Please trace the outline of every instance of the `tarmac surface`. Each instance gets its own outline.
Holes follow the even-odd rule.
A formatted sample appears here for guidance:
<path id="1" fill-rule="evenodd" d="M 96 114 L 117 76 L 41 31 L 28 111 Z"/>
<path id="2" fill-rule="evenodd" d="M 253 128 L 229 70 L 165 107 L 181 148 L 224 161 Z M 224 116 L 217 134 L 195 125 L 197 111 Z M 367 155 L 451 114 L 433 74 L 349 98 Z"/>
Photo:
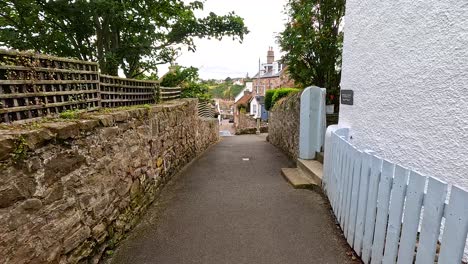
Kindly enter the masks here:
<path id="1" fill-rule="evenodd" d="M 230 136 L 234 136 L 235 134 L 235 130 L 234 125 L 233 123 L 229 123 L 229 120 L 227 119 L 222 119 L 220 123 L 220 135 L 221 137 Z"/>
<path id="2" fill-rule="evenodd" d="M 283 178 L 280 171 L 281 167 L 294 167 L 294 163 L 265 140 L 265 135 L 247 135 L 224 138 L 178 175 L 167 185 L 157 200 L 143 217 L 141 221 L 121 244 L 107 262 L 115 264 L 126 263 L 138 264 L 143 263 L 179 264 L 192 263 L 208 264 L 249 263 L 261 264 L 306 263 L 360 263 L 351 259 L 351 250 L 344 239 L 331 214 L 328 203 L 322 195 L 310 190 L 295 190 Z"/>

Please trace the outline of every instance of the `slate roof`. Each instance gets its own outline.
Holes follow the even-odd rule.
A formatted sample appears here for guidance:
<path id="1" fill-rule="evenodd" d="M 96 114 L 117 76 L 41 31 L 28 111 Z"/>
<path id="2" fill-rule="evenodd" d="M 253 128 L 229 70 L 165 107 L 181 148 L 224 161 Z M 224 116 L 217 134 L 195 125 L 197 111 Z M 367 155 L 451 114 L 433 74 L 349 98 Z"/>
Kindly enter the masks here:
<path id="1" fill-rule="evenodd" d="M 253 99 L 257 99 L 256 100 L 259 104 L 264 105 L 265 99 L 264 101 L 264 96 L 260 96 L 258 95 L 254 97 L 252 97 L 252 100 L 251 98 L 250 103 Z"/>
<path id="2" fill-rule="evenodd" d="M 268 78 L 279 77 L 281 73 L 281 71 L 275 74 L 271 73 L 273 72 L 268 72 L 260 76 L 261 79 L 262 78 Z M 260 78 L 258 77 L 259 73 L 258 73 L 253 77 L 252 77 L 253 79 Z"/>

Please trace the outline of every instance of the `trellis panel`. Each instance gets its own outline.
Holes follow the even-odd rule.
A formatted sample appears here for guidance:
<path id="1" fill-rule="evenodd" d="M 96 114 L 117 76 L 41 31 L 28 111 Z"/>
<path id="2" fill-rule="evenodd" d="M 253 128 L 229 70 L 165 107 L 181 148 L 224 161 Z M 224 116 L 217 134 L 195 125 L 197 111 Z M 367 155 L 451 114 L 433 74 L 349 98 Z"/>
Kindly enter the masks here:
<path id="1" fill-rule="evenodd" d="M 150 104 L 180 98 L 181 92 L 181 87 L 159 87 L 159 81 L 129 79 L 99 74 L 99 68 L 97 63 L 25 52 L 0 49 L 0 123 L 27 120 L 48 116 L 53 116 L 68 110 L 95 110 L 101 107 L 113 108 L 117 107 Z"/>
<path id="2" fill-rule="evenodd" d="M 76 60 L 16 51 L 0 50 L 0 123 L 31 119 L 60 113 L 67 110 L 84 109 L 95 109 L 99 107 L 99 76 L 97 63 Z"/>
<path id="3" fill-rule="evenodd" d="M 111 108 L 136 105 L 151 104 L 156 103 L 157 91 L 157 82 L 153 81 L 147 81 L 132 79 L 121 78 L 113 76 L 104 75 L 100 75 L 100 87 L 101 103 L 102 107 Z"/>

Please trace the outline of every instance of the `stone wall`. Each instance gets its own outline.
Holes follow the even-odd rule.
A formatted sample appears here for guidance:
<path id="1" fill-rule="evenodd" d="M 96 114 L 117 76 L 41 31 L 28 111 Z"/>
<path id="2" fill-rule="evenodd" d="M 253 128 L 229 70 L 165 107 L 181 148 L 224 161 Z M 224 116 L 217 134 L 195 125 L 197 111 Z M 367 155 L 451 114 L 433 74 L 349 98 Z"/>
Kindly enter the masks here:
<path id="1" fill-rule="evenodd" d="M 257 133 L 257 128 L 255 127 L 251 127 L 249 128 L 237 129 L 235 133 L 236 135 L 240 135 L 255 134 Z M 268 133 L 268 126 L 261 126 L 260 129 L 260 133 Z"/>
<path id="2" fill-rule="evenodd" d="M 278 147 L 292 159 L 297 159 L 299 151 L 299 135 L 300 113 L 300 93 L 296 93 L 277 101 L 269 113 L 269 132 L 268 139 L 270 143 Z"/>
<path id="3" fill-rule="evenodd" d="M 292 159 L 297 159 L 299 152 L 299 137 L 300 115 L 300 93 L 295 93 L 276 102 L 269 114 L 269 126 L 268 130 L 269 134 L 268 138 L 269 142 L 282 150 Z M 338 123 L 338 114 L 330 114 L 326 116 L 326 123 L 327 127 Z"/>
<path id="4" fill-rule="evenodd" d="M 185 99 L 161 105 L 108 112 L 88 114 L 80 119 L 49 123 L 45 122 L 0 131 L 0 263 L 74 263 L 81 262 L 96 263 L 107 250 L 112 248 L 138 221 L 139 217 L 152 202 L 166 182 L 185 165 L 218 140 L 218 123 L 216 119 L 198 119 L 197 114 L 197 100 Z"/>
<path id="5" fill-rule="evenodd" d="M 248 131 L 252 129 L 257 127 L 257 120 L 248 114 L 246 113 L 239 113 L 236 116 L 235 122 L 236 134 L 247 134 L 242 132 L 244 131 Z M 263 131 L 267 131 L 268 129 L 268 123 L 264 122 L 265 121 L 260 121 L 260 126 L 263 127 Z"/>

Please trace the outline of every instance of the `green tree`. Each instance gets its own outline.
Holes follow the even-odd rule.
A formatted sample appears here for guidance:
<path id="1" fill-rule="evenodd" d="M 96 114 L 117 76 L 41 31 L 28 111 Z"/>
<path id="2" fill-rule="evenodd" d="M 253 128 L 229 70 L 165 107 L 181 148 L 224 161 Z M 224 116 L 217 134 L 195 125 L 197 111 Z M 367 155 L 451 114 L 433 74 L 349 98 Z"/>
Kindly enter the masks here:
<path id="1" fill-rule="evenodd" d="M 162 78 L 160 85 L 164 87 L 182 87 L 181 98 L 197 98 L 202 100 L 206 100 L 211 99 L 211 95 L 208 92 L 209 89 L 207 85 L 201 81 L 199 77 L 198 68 L 192 67 L 172 66 L 170 71 L 165 75 Z"/>
<path id="2" fill-rule="evenodd" d="M 282 49 L 285 53 L 283 60 L 289 67 L 289 73 L 294 80 L 303 87 L 314 85 L 328 89 L 335 90 L 339 88 L 340 77 L 341 73 L 341 59 L 343 34 L 340 30 L 345 8 L 345 0 L 289 0 L 287 7 L 288 22 L 286 23 L 284 31 L 280 33 L 277 39 Z"/>
<path id="3" fill-rule="evenodd" d="M 176 87 L 183 86 L 188 83 L 191 82 L 195 82 L 199 81 L 199 77 L 198 68 L 193 67 L 171 66 L 171 68 L 169 72 L 160 79 L 162 79 L 160 84 L 164 87 Z"/>
<path id="4" fill-rule="evenodd" d="M 205 17 L 197 17 L 194 11 L 203 10 L 203 3 L 199 1 L 188 2 L 181 0 L 143 0 L 139 1 L 125 0 L 58 0 L 54 1 L 44 0 L 6 0 L 0 2 L 0 45 L 22 50 L 29 50 L 61 56 L 97 61 L 100 63 L 101 73 L 116 75 L 121 68 L 127 77 L 137 77 L 148 71 L 156 71 L 156 66 L 174 61 L 181 51 L 181 47 L 185 47 L 190 51 L 195 51 L 194 38 L 211 38 L 220 39 L 224 36 L 229 36 L 242 42 L 244 36 L 248 31 L 244 24 L 243 19 L 232 12 L 222 16 L 211 13 Z"/>

